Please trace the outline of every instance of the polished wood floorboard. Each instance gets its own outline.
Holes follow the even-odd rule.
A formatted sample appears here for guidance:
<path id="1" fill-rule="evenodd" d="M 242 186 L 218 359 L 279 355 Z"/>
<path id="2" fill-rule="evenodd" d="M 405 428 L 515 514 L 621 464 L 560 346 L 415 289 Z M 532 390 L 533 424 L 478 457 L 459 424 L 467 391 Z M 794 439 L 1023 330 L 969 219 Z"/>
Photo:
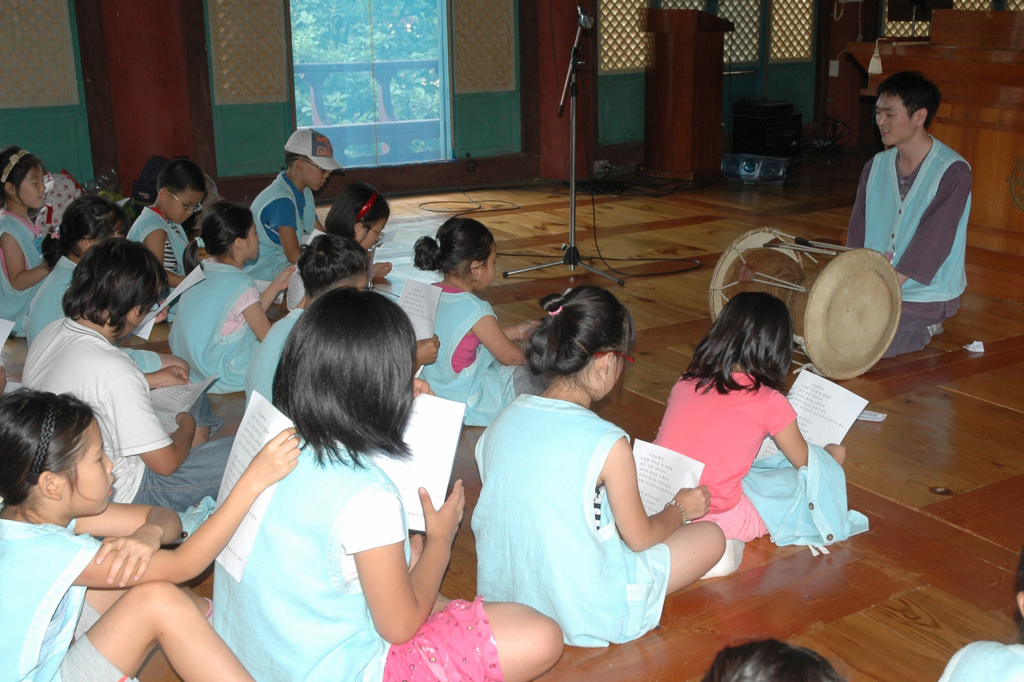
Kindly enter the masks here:
<path id="1" fill-rule="evenodd" d="M 849 506 L 868 515 L 871 531 L 831 547 L 831 554 L 814 557 L 807 549 L 775 546 L 767 537 L 748 544 L 741 569 L 732 576 L 698 583 L 667 598 L 660 627 L 636 642 L 600 650 L 570 648 L 544 680 L 698 680 L 721 647 L 749 639 L 775 637 L 816 649 L 831 659 L 842 674 L 852 681 L 935 681 L 953 651 L 976 639 L 1010 642 L 1015 635 L 1014 578 L 1024 534 L 1024 391 L 1024 259 L 969 248 L 968 289 L 959 312 L 925 350 L 880 363 L 864 376 L 842 383 L 871 401 L 869 408 L 889 415 L 881 424 L 857 422 L 846 439 Z M 739 235 L 766 224 L 800 236 L 842 240 L 864 157 L 851 155 L 805 163 L 784 187 L 749 188 L 729 183 L 662 196 L 580 196 L 577 243 L 585 256 L 594 256 L 594 223 L 604 257 L 649 260 L 608 262 L 629 277 L 625 288 L 584 271 L 558 267 L 495 281 L 486 295 L 504 324 L 539 316 L 538 298 L 584 282 L 612 289 L 631 310 L 638 325 L 637 362 L 596 411 L 641 439 L 654 438 L 668 393 L 709 324 L 707 286 L 720 253 Z M 499 239 L 499 272 L 557 259 L 567 231 L 569 204 L 563 186 L 536 184 L 516 188 L 468 190 L 469 196 L 489 207 L 512 201 L 519 209 L 476 213 Z M 476 594 L 474 541 L 468 523 L 480 486 L 472 451 L 482 429 L 466 428 L 454 473 L 466 483 L 469 505 L 442 590 L 449 597 L 471 598 Z M 437 217 L 418 207 L 422 201 L 466 202 L 465 194 L 453 193 L 393 199 L 393 220 Z M 177 679 L 158 652 L 139 675 L 146 682 Z M 235 427 L 244 403 L 239 395 L 215 397 L 215 408 Z M 24 357 L 17 343 L 9 343 L 3 360 L 13 371 Z M 683 274 L 662 274 L 685 266 L 672 258 L 697 258 L 703 267 Z M 968 353 L 962 346 L 977 339 L 985 343 L 985 353 Z M 209 577 L 198 588 L 209 595 Z M 442 204 L 455 211 L 465 204 Z"/>

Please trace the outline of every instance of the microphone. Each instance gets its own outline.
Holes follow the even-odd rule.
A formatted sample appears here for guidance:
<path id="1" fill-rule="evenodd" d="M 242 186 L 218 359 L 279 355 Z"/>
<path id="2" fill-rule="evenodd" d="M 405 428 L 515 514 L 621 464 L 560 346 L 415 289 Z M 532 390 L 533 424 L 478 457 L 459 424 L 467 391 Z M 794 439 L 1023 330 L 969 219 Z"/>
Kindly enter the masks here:
<path id="1" fill-rule="evenodd" d="M 578 21 L 579 26 L 585 29 L 591 29 L 594 25 L 594 18 L 586 14 L 580 5 L 577 5 Z"/>

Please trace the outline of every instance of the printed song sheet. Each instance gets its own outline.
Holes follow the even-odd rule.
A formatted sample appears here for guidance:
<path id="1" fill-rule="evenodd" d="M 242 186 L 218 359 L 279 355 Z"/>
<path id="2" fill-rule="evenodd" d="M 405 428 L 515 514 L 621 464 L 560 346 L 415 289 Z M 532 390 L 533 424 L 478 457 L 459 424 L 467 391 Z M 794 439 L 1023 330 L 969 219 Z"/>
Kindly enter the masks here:
<path id="1" fill-rule="evenodd" d="M 304 238 L 304 244 L 310 244 L 315 238 L 326 234 L 325 232 L 314 228 L 312 232 Z"/>
<path id="2" fill-rule="evenodd" d="M 413 325 L 417 341 L 431 338 L 434 334 L 434 328 L 439 300 L 442 292 L 441 288 L 413 279 L 407 279 L 403 287 L 398 303 L 401 308 L 406 312 Z"/>
<path id="3" fill-rule="evenodd" d="M 150 312 L 140 323 L 133 333 L 148 341 L 152 331 L 157 315 L 171 304 L 187 290 L 199 282 L 206 278 L 201 267 L 198 266 L 189 273 L 160 305 L 155 310 Z"/>
<path id="4" fill-rule="evenodd" d="M 793 385 L 787 397 L 797 414 L 797 422 L 801 433 L 807 442 L 822 447 L 831 443 L 840 444 L 869 401 L 810 371 L 801 371 Z M 756 458 L 768 457 L 780 451 L 771 437 L 766 437 Z"/>
<path id="5" fill-rule="evenodd" d="M 641 499 L 648 516 L 661 512 L 669 501 L 683 488 L 693 488 L 697 486 L 705 464 L 671 450 L 642 440 L 636 439 L 633 445 L 633 452 L 636 466 Z"/>
<path id="6" fill-rule="evenodd" d="M 374 460 L 393 482 L 400 492 L 410 530 L 425 531 L 425 524 L 418 492 L 419 487 L 425 487 L 436 510 L 440 508 L 445 501 L 462 427 L 465 404 L 451 401 L 422 393 L 414 400 L 413 413 L 403 438 L 413 454 L 409 459 L 399 460 L 379 455 Z"/>
<path id="7" fill-rule="evenodd" d="M 7 319 L 0 319 L 0 347 L 1 349 L 9 337 L 15 325 L 15 322 Z"/>
<path id="8" fill-rule="evenodd" d="M 177 430 L 176 415 L 182 412 L 188 412 L 199 398 L 220 375 L 216 374 L 197 384 L 188 384 L 151 389 L 151 399 L 157 415 L 168 434 Z"/>
<path id="9" fill-rule="evenodd" d="M 249 464 L 267 442 L 284 430 L 292 427 L 293 423 L 257 392 L 253 392 L 247 409 L 238 429 L 225 471 L 217 501 L 218 506 L 222 504 Z M 217 561 L 236 581 L 240 581 L 253 546 L 257 531 L 276 488 L 276 482 L 258 496 L 225 548 L 217 557 Z"/>
<path id="10" fill-rule="evenodd" d="M 290 277 L 287 290 L 286 307 L 290 311 L 296 308 L 300 303 L 305 295 L 304 284 L 297 268 Z M 315 228 L 304 240 L 304 244 L 310 244 L 316 237 L 327 234 Z"/>

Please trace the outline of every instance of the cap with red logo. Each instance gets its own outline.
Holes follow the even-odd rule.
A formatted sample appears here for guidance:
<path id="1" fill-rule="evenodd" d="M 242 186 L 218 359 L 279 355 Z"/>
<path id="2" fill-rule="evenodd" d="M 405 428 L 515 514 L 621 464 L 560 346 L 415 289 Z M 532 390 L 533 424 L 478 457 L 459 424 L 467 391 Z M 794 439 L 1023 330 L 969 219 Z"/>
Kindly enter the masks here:
<path id="1" fill-rule="evenodd" d="M 333 171 L 342 169 L 342 165 L 334 159 L 333 145 L 327 136 L 309 128 L 303 128 L 295 131 L 290 137 L 285 146 L 285 151 L 301 155 L 323 170 Z"/>

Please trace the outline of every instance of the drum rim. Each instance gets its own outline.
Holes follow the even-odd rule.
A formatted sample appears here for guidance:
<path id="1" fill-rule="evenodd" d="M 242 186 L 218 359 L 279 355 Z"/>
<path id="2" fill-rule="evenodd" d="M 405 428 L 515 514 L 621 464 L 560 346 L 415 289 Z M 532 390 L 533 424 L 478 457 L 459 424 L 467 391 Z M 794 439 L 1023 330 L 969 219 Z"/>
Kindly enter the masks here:
<path id="1" fill-rule="evenodd" d="M 737 246 L 746 240 L 756 235 L 761 235 L 765 237 L 756 246 L 752 245 L 744 248 L 763 248 L 764 244 L 776 238 L 795 243 L 794 237 L 769 226 L 764 226 L 747 232 L 735 239 L 722 253 L 712 274 L 711 283 L 709 287 L 709 305 L 710 317 L 713 324 L 717 319 L 718 315 L 724 306 L 721 280 L 739 254 Z M 803 263 L 798 251 L 780 250 L 798 263 Z"/>

